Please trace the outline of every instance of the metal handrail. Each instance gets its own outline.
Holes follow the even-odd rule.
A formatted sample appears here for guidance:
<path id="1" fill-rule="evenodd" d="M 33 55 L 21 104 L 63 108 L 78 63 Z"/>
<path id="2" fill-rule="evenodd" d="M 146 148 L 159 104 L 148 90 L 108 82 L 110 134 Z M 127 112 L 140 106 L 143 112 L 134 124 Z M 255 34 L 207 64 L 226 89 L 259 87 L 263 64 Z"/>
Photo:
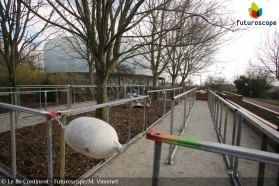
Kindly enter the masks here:
<path id="1" fill-rule="evenodd" d="M 55 92 L 59 91 L 57 92 L 65 91 L 65 92 L 68 90 L 43 90 L 39 91 L 23 91 L 9 92 L 0 92 L 0 96 L 3 95 L 18 94 L 30 94 L 34 93 L 49 92 Z"/>
<path id="2" fill-rule="evenodd" d="M 0 107 L 2 107 L 10 109 L 10 117 L 11 137 L 11 149 L 12 169 L 12 178 L 16 178 L 17 173 L 16 166 L 16 139 L 15 135 L 16 123 L 16 111 L 20 111 L 29 113 L 40 116 L 45 117 L 47 121 L 47 151 L 48 171 L 48 177 L 49 185 L 53 185 L 52 181 L 53 175 L 52 154 L 52 127 L 51 120 L 58 117 L 58 113 L 54 112 L 48 112 L 29 108 L 10 104 L 0 102 Z"/>
<path id="3" fill-rule="evenodd" d="M 186 128 L 187 123 L 191 114 L 196 98 L 196 88 L 194 88 L 190 90 L 178 95 L 173 97 L 172 100 L 171 108 L 171 112 L 170 131 L 170 135 L 174 134 L 173 133 L 174 107 L 176 100 L 179 99 L 179 100 L 184 97 L 184 108 L 183 123 L 181 132 L 180 136 L 182 136 Z M 171 143 L 169 146 L 169 155 L 167 160 L 166 161 L 167 164 L 171 165 L 175 164 L 174 163 L 173 159 L 177 149 L 177 144 L 174 148 Z M 192 94 L 189 98 L 191 98 L 189 101 L 189 107 L 188 116 L 186 112 L 187 106 L 187 96 L 189 93 Z"/>
<path id="4" fill-rule="evenodd" d="M 126 103 L 131 101 L 143 99 L 149 97 L 147 96 L 138 96 L 140 97 L 131 98 L 127 99 L 119 100 L 112 102 L 105 103 L 101 104 L 93 105 L 79 108 L 71 109 L 63 111 L 58 111 L 59 114 L 64 115 L 68 115 L 77 114 L 83 112 L 88 112 L 96 110 L 98 108 L 109 107 Z"/>
<path id="5" fill-rule="evenodd" d="M 244 110 L 238 108 L 227 101 L 225 100 L 221 97 L 210 91 L 215 96 L 221 101 L 225 104 L 229 106 L 231 108 L 235 110 L 236 110 L 237 114 L 241 115 L 243 117 L 249 121 L 252 124 L 264 133 L 269 137 L 271 138 L 278 143 L 279 143 L 279 140 L 278 131 L 277 131 L 272 128 L 268 126 L 263 122 L 252 116 Z"/>
<path id="6" fill-rule="evenodd" d="M 226 130 L 223 137 L 221 132 L 222 120 L 223 115 L 222 110 L 223 105 L 230 108 L 233 112 L 234 116 L 233 126 L 232 143 L 231 145 L 236 146 L 240 146 L 243 120 L 244 119 L 248 121 L 255 127 L 259 129 L 262 133 L 262 139 L 261 150 L 266 151 L 267 149 L 268 137 L 272 139 L 277 143 L 279 143 L 279 132 L 270 127 L 266 125 L 261 121 L 251 115 L 243 109 L 237 107 L 228 102 L 224 99 L 216 94 L 212 91 L 209 91 L 208 105 L 210 110 L 213 121 L 220 143 L 226 144 Z M 241 185 L 239 180 L 237 170 L 238 172 L 238 157 L 233 157 L 225 156 L 228 168 L 232 171 L 231 175 L 233 180 L 236 185 Z M 258 173 L 258 185 L 263 185 L 265 167 L 264 163 L 260 163 Z M 228 108 L 225 114 L 225 122 L 224 124 L 226 128 L 227 124 Z M 221 108 L 219 112 L 219 107 Z"/>
<path id="7" fill-rule="evenodd" d="M 243 110 L 238 109 L 238 113 L 241 115 L 242 115 L 243 118 L 247 120 L 256 127 L 269 137 L 278 143 L 279 143 L 279 132 L 275 130 L 261 121 L 256 118 L 252 117 L 251 116 L 250 114 Z"/>
<path id="8" fill-rule="evenodd" d="M 166 89 L 154 90 L 150 90 L 146 92 L 148 93 L 159 92 L 167 91 L 171 91 L 179 89 L 183 89 L 183 87 L 176 87 L 178 88 Z"/>
<path id="9" fill-rule="evenodd" d="M 192 89 L 188 91 L 173 97 L 172 100 L 175 100 L 180 98 L 195 90 L 197 89 L 195 88 Z"/>
<path id="10" fill-rule="evenodd" d="M 210 93 L 217 97 L 221 99 L 221 101 L 230 107 L 231 109 L 235 110 L 238 108 L 221 97 L 217 95 L 217 94 L 210 90 L 209 91 Z"/>
<path id="11" fill-rule="evenodd" d="M 96 87 L 96 85 L 17 85 L 17 87 L 24 88 L 37 88 L 52 87 L 56 88 L 59 87 L 63 87 L 68 86 L 77 88 L 86 87 Z M 116 87 L 131 86 L 138 86 L 136 87 L 140 86 L 138 87 L 143 86 L 147 86 L 145 85 L 108 85 L 108 87 Z M 8 87 L 3 87 L 6 88 L 10 88 Z M 14 87 L 9 87 L 12 88 Z"/>
<path id="12" fill-rule="evenodd" d="M 0 102 L 0 107 L 7 108 L 12 110 L 24 112 L 36 115 L 45 117 L 50 118 L 50 119 L 58 116 L 58 113 L 54 112 L 50 112 L 44 111 L 39 110 L 26 107 L 16 105 L 5 103 Z"/>
<path id="13" fill-rule="evenodd" d="M 152 130 L 148 130 L 146 133 L 146 139 L 155 140 L 154 154 L 153 169 L 152 186 L 157 186 L 159 182 L 160 163 L 162 143 L 166 143 L 200 150 L 217 153 L 227 155 L 233 156 L 234 157 L 243 158 L 270 164 L 279 165 L 279 154 L 273 153 L 257 150 L 241 147 L 230 145 L 223 144 L 196 139 L 177 136 L 156 132 Z"/>

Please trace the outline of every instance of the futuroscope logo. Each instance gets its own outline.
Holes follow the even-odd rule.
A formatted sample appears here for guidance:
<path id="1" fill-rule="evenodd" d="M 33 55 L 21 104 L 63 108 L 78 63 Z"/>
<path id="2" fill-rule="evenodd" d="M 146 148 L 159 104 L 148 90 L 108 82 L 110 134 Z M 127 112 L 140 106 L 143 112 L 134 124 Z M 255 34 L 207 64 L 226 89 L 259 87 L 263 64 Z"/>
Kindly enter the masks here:
<path id="1" fill-rule="evenodd" d="M 238 20 L 236 22 L 238 27 L 239 26 L 246 26 L 244 25 L 251 26 L 269 26 L 276 25 L 276 21 L 272 21 L 268 20 L 270 21 L 265 20 L 261 21 L 259 20 L 258 22 L 258 20 L 256 21 Z M 258 8 L 257 4 L 253 2 L 252 1 L 251 8 L 248 9 L 250 17 L 254 19 L 257 19 L 262 16 L 263 12 L 262 8 Z"/>

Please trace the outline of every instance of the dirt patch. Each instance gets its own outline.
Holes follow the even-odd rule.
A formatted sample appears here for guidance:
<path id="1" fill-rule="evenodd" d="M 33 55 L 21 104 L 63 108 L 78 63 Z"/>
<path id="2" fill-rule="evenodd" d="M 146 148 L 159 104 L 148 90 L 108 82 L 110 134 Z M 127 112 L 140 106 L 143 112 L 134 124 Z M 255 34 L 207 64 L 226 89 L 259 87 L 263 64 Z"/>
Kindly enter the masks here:
<path id="1" fill-rule="evenodd" d="M 237 104 L 251 112 L 268 121 L 276 125 L 278 124 L 278 121 L 276 117 L 279 116 L 274 113 L 264 109 L 260 108 L 256 106 L 243 101 L 237 100 L 230 100 Z"/>
<path id="2" fill-rule="evenodd" d="M 47 151 L 46 124 L 42 123 L 33 126 L 16 129 L 17 168 L 17 172 L 29 179 L 47 179 Z M 99 162 L 100 160 L 93 159 L 76 152 L 66 145 L 66 166 L 65 170 L 66 174 L 66 179 L 76 179 L 86 172 Z M 128 141 L 129 108 L 126 104 L 124 105 L 115 106 L 110 108 L 110 114 L 109 123 L 116 129 L 119 139 L 119 141 L 122 145 Z M 52 122 L 53 158 L 53 173 L 55 178 L 59 178 L 60 156 L 60 133 L 61 129 L 56 120 Z M 0 162 L 6 166 L 11 167 L 11 155 L 10 132 L 5 132 L 0 134 Z M 152 100 L 152 106 L 147 109 L 147 127 L 149 126 L 163 116 L 163 100 Z M 143 108 L 137 107 L 139 108 L 133 108 L 131 114 L 131 139 L 142 131 L 143 117 Z M 67 124 L 77 117 L 86 116 L 94 117 L 96 113 L 92 112 L 86 113 L 67 117 Z M 166 108 L 166 112 L 170 110 L 171 106 L 171 102 L 167 101 Z"/>

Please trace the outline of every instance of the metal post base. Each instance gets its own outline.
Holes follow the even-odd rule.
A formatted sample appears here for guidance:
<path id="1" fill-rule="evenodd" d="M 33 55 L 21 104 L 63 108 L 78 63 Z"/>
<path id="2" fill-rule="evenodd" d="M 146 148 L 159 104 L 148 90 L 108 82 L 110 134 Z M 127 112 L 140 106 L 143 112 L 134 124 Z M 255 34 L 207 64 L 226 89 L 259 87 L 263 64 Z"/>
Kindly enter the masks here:
<path id="1" fill-rule="evenodd" d="M 174 161 L 169 161 L 169 159 L 167 159 L 166 162 L 166 164 L 170 165 L 174 165 Z"/>

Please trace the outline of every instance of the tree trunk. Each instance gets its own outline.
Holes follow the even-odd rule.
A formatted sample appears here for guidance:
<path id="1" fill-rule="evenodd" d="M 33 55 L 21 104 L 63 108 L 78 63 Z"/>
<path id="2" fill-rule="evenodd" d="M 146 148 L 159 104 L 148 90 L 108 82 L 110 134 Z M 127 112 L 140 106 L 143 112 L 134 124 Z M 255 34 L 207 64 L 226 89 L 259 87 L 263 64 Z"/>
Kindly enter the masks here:
<path id="1" fill-rule="evenodd" d="M 108 78 L 106 75 L 105 77 L 97 73 L 97 82 L 97 104 L 106 103 L 107 101 L 107 82 Z M 96 111 L 96 116 L 94 117 L 104 120 L 106 119 L 106 108 L 98 108 Z"/>
<path id="2" fill-rule="evenodd" d="M 173 89 L 175 87 L 175 83 L 176 77 L 172 76 L 172 82 L 171 85 Z"/>
<path id="3" fill-rule="evenodd" d="M 158 74 L 157 73 L 153 73 L 153 90 L 157 90 L 158 76 Z M 152 93 L 152 99 L 157 100 L 158 98 L 158 93 L 156 92 L 154 93 Z"/>
<path id="4" fill-rule="evenodd" d="M 89 65 L 89 75 L 90 85 L 92 85 L 93 87 L 94 83 L 94 71 L 93 64 L 91 63 L 87 64 Z M 94 89 L 92 86 L 91 88 L 90 91 L 91 89 L 90 93 L 91 97 L 94 93 Z"/>
<path id="5" fill-rule="evenodd" d="M 180 84 L 181 87 L 185 87 L 185 81 L 187 77 L 188 76 L 184 76 L 184 78 L 183 76 Z"/>
<path id="6" fill-rule="evenodd" d="M 172 85 L 171 83 L 172 88 L 175 88 L 175 83 L 177 76 L 172 76 Z M 172 94 L 172 96 L 175 96 L 175 91 L 173 91 Z"/>
<path id="7" fill-rule="evenodd" d="M 10 64 L 10 66 L 8 66 L 9 72 L 9 83 L 10 87 L 11 87 L 15 88 L 13 90 L 15 93 L 16 89 L 16 69 L 15 58 L 16 60 L 15 54 L 16 56 L 15 52 L 15 48 L 14 44 L 15 46 L 14 42 L 13 45 L 11 47 Z M 15 104 L 14 95 L 15 94 L 11 94 L 10 101 L 11 104 Z"/>
<path id="8" fill-rule="evenodd" d="M 16 90 L 16 81 L 15 74 L 15 70 L 11 70 L 11 72 L 9 72 L 9 83 L 11 88 L 12 86 L 13 90 L 12 92 L 15 92 Z M 10 102 L 11 104 L 15 104 L 14 95 L 15 94 L 10 94 Z"/>

